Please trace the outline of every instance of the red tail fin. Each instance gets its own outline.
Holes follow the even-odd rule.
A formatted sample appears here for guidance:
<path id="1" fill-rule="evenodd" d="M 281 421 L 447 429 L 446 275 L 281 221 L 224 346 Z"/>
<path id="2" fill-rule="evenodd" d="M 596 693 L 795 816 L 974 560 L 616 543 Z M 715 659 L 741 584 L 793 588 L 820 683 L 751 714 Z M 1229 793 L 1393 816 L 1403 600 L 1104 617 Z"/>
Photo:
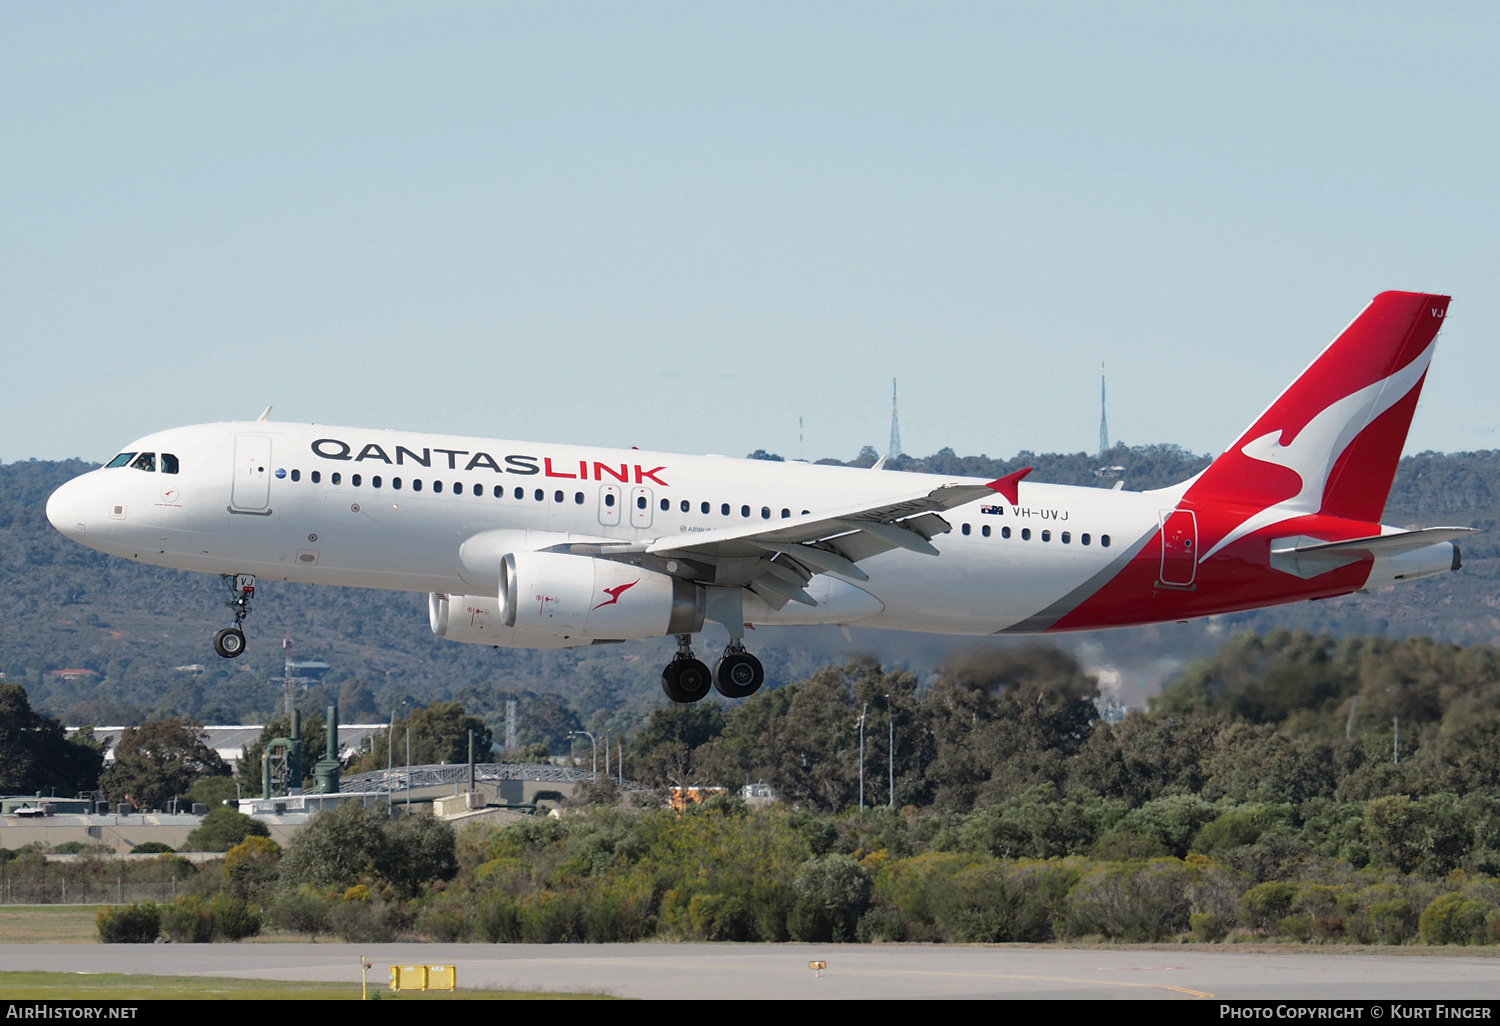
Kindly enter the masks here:
<path id="1" fill-rule="evenodd" d="M 1191 499 L 1234 503 L 1263 509 L 1274 506 L 1377 522 L 1383 509 L 1450 297 L 1430 294 L 1387 292 L 1380 294 L 1193 485 L 1188 494 Z"/>

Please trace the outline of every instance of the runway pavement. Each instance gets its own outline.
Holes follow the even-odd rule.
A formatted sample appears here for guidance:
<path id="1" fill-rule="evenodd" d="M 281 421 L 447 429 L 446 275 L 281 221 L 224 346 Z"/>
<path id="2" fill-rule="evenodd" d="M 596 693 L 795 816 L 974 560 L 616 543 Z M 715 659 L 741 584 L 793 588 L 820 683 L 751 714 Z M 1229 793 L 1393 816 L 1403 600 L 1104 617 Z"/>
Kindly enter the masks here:
<path id="1" fill-rule="evenodd" d="M 660 944 L 548 945 L 428 944 L 361 945 L 248 943 L 192 945 L 0 945 L 0 966 L 6 969 L 223 976 L 264 979 L 358 981 L 361 953 L 376 963 L 370 976 L 384 984 L 391 964 L 455 964 L 461 988 L 506 988 L 597 992 L 644 999 L 768 999 L 1039 998 L 1466 1000 L 1500 999 L 1500 958 L 1471 955 L 1411 955 L 1330 949 L 1242 950 L 1215 947 L 1082 949 L 1023 946 Z M 828 966 L 818 974 L 807 967 L 813 959 Z"/>

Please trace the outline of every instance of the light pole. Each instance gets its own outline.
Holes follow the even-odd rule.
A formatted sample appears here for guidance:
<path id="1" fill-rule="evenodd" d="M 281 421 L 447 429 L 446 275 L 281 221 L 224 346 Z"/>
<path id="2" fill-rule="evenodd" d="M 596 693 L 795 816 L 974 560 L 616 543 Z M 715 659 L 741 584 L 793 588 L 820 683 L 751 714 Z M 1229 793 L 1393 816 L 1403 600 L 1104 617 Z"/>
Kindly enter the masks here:
<path id="1" fill-rule="evenodd" d="M 891 701 L 891 697 L 888 693 L 886 696 L 888 715 L 889 732 L 888 743 L 888 775 L 889 793 L 888 806 L 894 808 L 894 711 Z"/>
<path id="2" fill-rule="evenodd" d="M 595 741 L 595 737 L 591 732 L 583 730 L 569 731 L 569 736 L 587 736 L 591 743 L 592 766 L 594 783 L 598 781 L 597 768 L 597 746 Z"/>
<path id="3" fill-rule="evenodd" d="M 865 789 L 864 785 L 865 779 L 865 726 L 868 702 L 863 705 L 859 726 L 859 805 L 862 810 L 865 803 Z"/>

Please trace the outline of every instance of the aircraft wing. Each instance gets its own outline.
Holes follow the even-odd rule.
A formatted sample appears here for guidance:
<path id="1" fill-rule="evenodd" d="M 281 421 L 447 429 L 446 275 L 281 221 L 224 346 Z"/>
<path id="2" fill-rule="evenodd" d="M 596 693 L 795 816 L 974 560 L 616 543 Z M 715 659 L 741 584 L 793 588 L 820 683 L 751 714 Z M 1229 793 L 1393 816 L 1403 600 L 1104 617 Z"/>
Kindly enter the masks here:
<path id="1" fill-rule="evenodd" d="M 989 483 L 955 482 L 878 501 L 791 518 L 659 538 L 640 543 L 600 546 L 598 556 L 617 559 L 643 556 L 680 563 L 673 573 L 720 586 L 748 586 L 776 609 L 791 601 L 817 605 L 804 586 L 817 573 L 834 573 L 856 580 L 868 580 L 868 575 L 856 565 L 862 560 L 897 547 L 929 555 L 939 554 L 929 539 L 952 529 L 941 513 L 999 492 L 1015 502 L 1015 486 L 1025 471 Z"/>

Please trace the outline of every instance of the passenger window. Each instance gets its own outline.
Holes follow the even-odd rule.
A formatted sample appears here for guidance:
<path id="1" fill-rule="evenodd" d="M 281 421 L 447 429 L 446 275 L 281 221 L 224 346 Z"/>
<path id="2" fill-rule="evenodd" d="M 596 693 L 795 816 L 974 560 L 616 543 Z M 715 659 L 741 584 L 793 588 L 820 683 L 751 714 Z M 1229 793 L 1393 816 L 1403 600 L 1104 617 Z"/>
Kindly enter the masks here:
<path id="1" fill-rule="evenodd" d="M 154 453 L 141 453 L 130 466 L 135 469 L 150 472 L 155 472 L 156 466 Z"/>
<path id="2" fill-rule="evenodd" d="M 679 505 L 680 512 L 685 513 L 690 512 L 690 503 L 686 500 L 682 500 Z"/>
<path id="3" fill-rule="evenodd" d="M 751 514 L 750 506 L 746 505 L 742 505 L 741 509 L 741 513 L 742 517 L 748 518 Z"/>
<path id="4" fill-rule="evenodd" d="M 709 514 L 711 509 L 710 503 L 706 501 L 701 503 L 700 510 L 702 514 Z"/>
<path id="5" fill-rule="evenodd" d="M 805 509 L 801 511 L 801 515 L 805 516 L 809 515 L 809 511 Z"/>
<path id="6" fill-rule="evenodd" d="M 1029 528 L 1023 528 L 1021 532 L 1021 539 L 1030 541 L 1031 533 Z"/>
<path id="7" fill-rule="evenodd" d="M 372 477 L 371 482 L 372 487 L 378 489 L 382 487 L 382 477 L 377 475 Z"/>
<path id="8" fill-rule="evenodd" d="M 290 473 L 291 482 L 299 482 L 301 477 L 299 469 L 293 469 Z"/>
<path id="9" fill-rule="evenodd" d="M 361 486 L 362 476 L 359 474 L 355 474 L 351 476 L 351 482 L 352 486 L 357 487 Z"/>
<path id="10" fill-rule="evenodd" d="M 982 536 L 987 538 L 991 536 L 991 526 L 987 524 L 982 526 L 981 531 Z"/>
<path id="11" fill-rule="evenodd" d="M 161 472 L 168 474 L 175 474 L 179 473 L 179 463 L 178 459 L 174 454 L 166 453 L 161 453 Z"/>
<path id="12" fill-rule="evenodd" d="M 474 497 L 482 497 L 484 492 L 483 484 L 476 483 L 472 489 Z"/>
<path id="13" fill-rule="evenodd" d="M 1061 533 L 1060 539 L 1063 544 L 1071 544 L 1071 533 L 1066 531 Z"/>
<path id="14" fill-rule="evenodd" d="M 574 498 L 575 504 L 582 505 L 585 500 L 584 492 L 576 492 Z"/>
<path id="15" fill-rule="evenodd" d="M 499 499 L 503 498 L 503 487 L 497 484 L 493 489 L 493 494 L 494 498 Z"/>
<path id="16" fill-rule="evenodd" d="M 106 469 L 110 469 L 127 466 L 137 453 L 133 452 L 126 452 L 118 455 L 106 465 Z"/>
<path id="17" fill-rule="evenodd" d="M 1106 534 L 1100 536 L 1100 542 L 1101 546 L 1106 548 L 1110 546 L 1110 536 Z"/>
<path id="18" fill-rule="evenodd" d="M 434 493 L 442 493 L 443 489 L 443 482 L 439 480 L 432 482 L 431 488 Z"/>
<path id="19" fill-rule="evenodd" d="M 534 500 L 539 502 L 544 501 L 545 495 L 544 490 L 539 488 L 534 491 Z"/>
<path id="20" fill-rule="evenodd" d="M 961 524 L 961 533 L 966 536 L 970 535 L 971 531 L 971 526 L 967 523 Z"/>
<path id="21" fill-rule="evenodd" d="M 647 508 L 647 501 L 645 496 L 638 496 L 636 502 L 637 508 L 643 510 Z"/>
<path id="22" fill-rule="evenodd" d="M 771 515 L 771 511 L 769 507 L 762 507 L 761 511 L 761 515 L 762 519 L 770 519 Z"/>
<path id="23" fill-rule="evenodd" d="M 554 492 L 554 502 L 561 503 L 564 501 L 564 493 L 561 489 Z"/>
<path id="24" fill-rule="evenodd" d="M 514 490 L 514 498 L 518 500 L 524 499 L 524 489 L 520 487 L 516 487 Z"/>
<path id="25" fill-rule="evenodd" d="M 1008 540 L 1011 536 L 1011 529 L 1008 525 L 1001 528 L 1001 537 Z"/>
<path id="26" fill-rule="evenodd" d="M 668 499 L 664 498 L 660 500 L 660 509 L 664 512 L 669 511 L 670 503 Z"/>
<path id="27" fill-rule="evenodd" d="M 331 474 L 330 480 L 333 485 L 337 485 L 341 484 L 342 476 L 338 471 Z"/>
<path id="28" fill-rule="evenodd" d="M 392 490 L 400 490 L 402 487 L 402 479 L 399 477 L 393 477 L 391 483 Z"/>
<path id="29" fill-rule="evenodd" d="M 781 511 L 781 516 L 783 519 L 790 518 L 792 512 L 787 508 L 783 508 Z"/>
<path id="30" fill-rule="evenodd" d="M 1050 530 L 1043 530 L 1041 533 L 1041 540 L 1044 542 L 1050 542 L 1051 538 L 1051 534 Z"/>
<path id="31" fill-rule="evenodd" d="M 1083 533 L 1080 537 L 1081 544 L 1088 547 L 1091 543 L 1091 537 L 1089 533 Z"/>
<path id="32" fill-rule="evenodd" d="M 321 472 L 316 470 L 311 472 L 310 479 L 312 483 L 321 483 Z"/>
<path id="33" fill-rule="evenodd" d="M 728 503 L 721 504 L 721 515 L 727 516 L 731 513 L 730 507 Z"/>
<path id="34" fill-rule="evenodd" d="M 605 505 L 607 508 L 611 508 L 615 507 L 616 497 L 613 493 L 606 493 L 605 498 Z"/>
<path id="35" fill-rule="evenodd" d="M 419 493 L 422 489 L 423 485 L 422 479 L 413 479 L 412 484 L 412 490 Z"/>

